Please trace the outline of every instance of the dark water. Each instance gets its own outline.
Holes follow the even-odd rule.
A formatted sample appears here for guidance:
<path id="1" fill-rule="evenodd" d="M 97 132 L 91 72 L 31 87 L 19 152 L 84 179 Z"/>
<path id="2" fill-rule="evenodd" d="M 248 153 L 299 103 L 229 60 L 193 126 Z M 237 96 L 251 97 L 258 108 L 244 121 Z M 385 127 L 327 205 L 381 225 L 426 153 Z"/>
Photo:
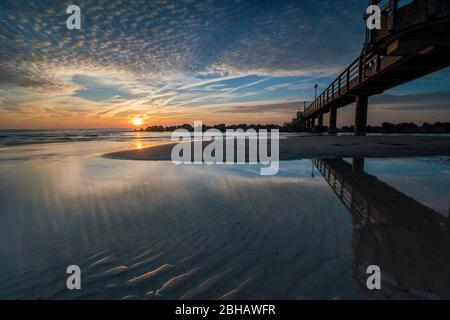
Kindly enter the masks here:
<path id="1" fill-rule="evenodd" d="M 148 141 L 157 141 L 170 139 L 171 132 L 135 132 L 130 129 L 0 129 L 0 146 L 12 146 L 32 144 L 53 143 L 78 142 L 85 141 L 101 141 L 134 142 L 139 141 L 143 142 Z M 306 133 L 282 133 L 281 136 L 294 136 L 311 135 Z"/>
<path id="2" fill-rule="evenodd" d="M 138 137 L 142 140 L 152 140 L 164 138 L 171 135 L 163 133 L 150 133 L 146 132 L 140 133 L 133 132 L 133 130 L 127 129 L 19 129 L 0 129 L 0 146 L 10 146 L 31 144 L 67 142 L 90 141 L 128 141 L 136 139 Z"/>
<path id="3" fill-rule="evenodd" d="M 450 158 L 394 159 L 322 159 L 281 162 L 279 176 L 261 177 L 257 166 L 176 166 L 169 162 L 137 162 L 106 159 L 99 156 L 103 152 L 131 147 L 135 142 L 115 140 L 31 145 L 0 149 L 0 299 L 28 298 L 68 299 L 123 298 L 148 299 L 209 299 L 226 298 L 249 299 L 450 299 L 450 261 L 449 222 Z M 369 291 L 366 286 L 366 267 L 377 264 L 382 269 L 382 291 Z M 82 273 L 82 290 L 69 291 L 66 287 L 66 267 L 73 264 L 80 266 Z M 160 270 L 145 279 L 134 279 L 155 270 Z"/>

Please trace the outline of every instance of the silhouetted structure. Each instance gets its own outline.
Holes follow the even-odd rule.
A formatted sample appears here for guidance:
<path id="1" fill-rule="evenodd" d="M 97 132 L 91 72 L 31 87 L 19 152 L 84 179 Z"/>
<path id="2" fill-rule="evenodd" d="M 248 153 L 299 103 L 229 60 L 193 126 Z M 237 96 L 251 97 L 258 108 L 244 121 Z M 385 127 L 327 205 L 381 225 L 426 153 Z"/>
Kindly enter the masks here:
<path id="1" fill-rule="evenodd" d="M 316 126 L 316 118 L 320 129 L 323 125 L 323 115 L 329 112 L 329 134 L 336 134 L 337 109 L 356 102 L 355 119 L 355 135 L 365 135 L 367 123 L 368 97 L 431 73 L 450 65 L 450 2 L 446 0 L 416 0 L 399 7 L 405 1 L 393 0 L 373 0 L 369 3 L 382 6 L 382 17 L 381 30 L 367 30 L 365 43 L 361 55 L 352 63 L 310 105 L 304 114 L 304 126 L 313 130 Z"/>
<path id="2" fill-rule="evenodd" d="M 316 159 L 314 164 L 350 213 L 352 217 L 354 229 L 353 235 L 354 263 L 354 277 L 360 280 L 362 287 L 366 288 L 366 268 L 370 265 L 379 265 L 382 271 L 391 276 L 396 281 L 383 281 L 383 290 L 390 289 L 410 297 L 428 297 L 432 294 L 437 294 L 441 297 L 449 299 L 450 295 L 450 244 L 449 221 L 443 216 L 435 211 L 411 198 L 373 176 L 364 172 L 364 159 L 353 159 L 353 165 L 341 159 Z"/>

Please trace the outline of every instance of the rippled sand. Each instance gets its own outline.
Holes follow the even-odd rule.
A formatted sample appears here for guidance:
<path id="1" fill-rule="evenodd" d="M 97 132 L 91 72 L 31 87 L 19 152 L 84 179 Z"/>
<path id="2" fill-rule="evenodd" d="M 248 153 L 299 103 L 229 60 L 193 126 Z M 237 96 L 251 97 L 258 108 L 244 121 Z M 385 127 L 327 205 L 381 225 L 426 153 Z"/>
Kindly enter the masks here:
<path id="1" fill-rule="evenodd" d="M 18 161 L 10 160 L 1 162 L 2 181 L 0 185 L 2 209 L 0 220 L 0 298 L 57 299 L 303 299 L 431 298 L 446 297 L 450 294 L 449 275 L 442 267 L 450 260 L 448 251 L 439 251 L 440 262 L 415 260 L 418 246 L 408 235 L 409 226 L 388 220 L 374 225 L 376 233 L 369 244 L 358 242 L 361 228 L 365 227 L 358 218 L 349 212 L 310 160 L 283 162 L 278 177 L 260 177 L 258 168 L 253 166 L 220 167 L 194 166 L 178 167 L 166 162 L 115 161 L 94 155 L 90 156 L 48 157 Z M 448 191 L 450 187 L 448 158 L 416 160 L 379 160 L 367 163 L 367 171 L 380 173 L 383 179 L 429 207 L 445 220 L 448 213 Z M 382 250 L 386 257 L 393 257 L 375 240 L 381 237 L 382 243 L 407 243 L 392 250 L 396 260 L 411 265 L 409 277 L 397 279 L 406 265 L 391 265 L 384 292 L 375 293 L 366 291 L 363 268 L 372 256 L 363 254 L 369 248 L 371 253 Z M 66 267 L 72 264 L 80 265 L 82 272 L 82 291 L 66 290 Z M 434 239 L 432 232 L 421 236 L 429 244 L 442 249 L 448 238 Z M 409 283 L 410 275 L 419 281 Z"/>

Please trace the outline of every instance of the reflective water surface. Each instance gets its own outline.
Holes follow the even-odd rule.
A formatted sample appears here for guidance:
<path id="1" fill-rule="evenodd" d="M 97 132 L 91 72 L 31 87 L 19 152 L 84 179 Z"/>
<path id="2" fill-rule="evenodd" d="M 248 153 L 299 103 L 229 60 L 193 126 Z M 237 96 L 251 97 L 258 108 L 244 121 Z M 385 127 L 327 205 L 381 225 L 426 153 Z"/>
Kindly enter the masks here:
<path id="1" fill-rule="evenodd" d="M 28 145 L 0 149 L 0 298 L 99 299 L 228 299 L 419 299 L 450 298 L 450 259 L 449 222 L 450 158 L 393 159 L 311 159 L 283 162 L 277 177 L 260 177 L 258 166 L 176 166 L 169 162 L 123 161 L 101 158 L 101 153 L 141 146 L 132 141 L 82 142 Z M 382 291 L 369 291 L 366 287 L 366 267 L 375 264 L 382 269 Z M 70 291 L 66 287 L 66 267 L 74 263 L 82 269 L 82 289 Z"/>

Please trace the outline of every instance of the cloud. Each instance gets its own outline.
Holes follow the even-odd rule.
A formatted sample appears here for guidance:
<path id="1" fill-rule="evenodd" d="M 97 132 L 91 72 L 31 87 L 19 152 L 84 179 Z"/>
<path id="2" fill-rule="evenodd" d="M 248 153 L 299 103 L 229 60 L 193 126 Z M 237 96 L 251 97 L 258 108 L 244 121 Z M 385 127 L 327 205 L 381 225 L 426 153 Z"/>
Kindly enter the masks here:
<path id="1" fill-rule="evenodd" d="M 399 95 L 383 94 L 375 96 L 370 99 L 370 104 L 373 106 L 377 106 L 386 110 L 405 111 L 403 112 L 416 111 L 425 111 L 430 112 L 434 111 L 447 110 L 450 108 L 450 91 L 445 92 L 435 92 L 416 94 Z"/>
<path id="2" fill-rule="evenodd" d="M 32 63 L 44 62 L 57 66 L 70 64 L 81 69 L 109 68 L 139 75 L 173 74 L 179 72 L 189 74 L 216 71 L 228 73 L 232 77 L 236 74 L 274 74 L 297 75 L 324 70 L 333 70 L 344 65 L 360 44 L 363 27 L 359 17 L 363 6 L 360 1 L 352 0 L 350 4 L 327 0 L 319 5 L 314 1 L 265 3 L 250 1 L 171 2 L 125 1 L 80 1 L 82 16 L 82 29 L 76 32 L 65 29 L 65 7 L 59 3 L 35 1 L 19 4 L 15 1 L 2 1 L 0 13 L 2 21 L 9 26 L 8 31 L 0 34 L 5 47 L 0 53 L 0 57 L 13 64 L 28 61 Z M 362 30 L 354 42 L 348 38 L 356 28 Z M 345 38 L 348 46 L 337 46 Z"/>
<path id="3" fill-rule="evenodd" d="M 41 70 L 31 67 L 23 68 L 17 67 L 7 64 L 2 64 L 0 67 L 0 86 L 17 86 L 31 89 L 44 92 L 63 89 L 67 87 L 67 84 L 62 81 L 57 79 Z"/>
<path id="4" fill-rule="evenodd" d="M 128 86 L 124 85 L 120 79 L 115 79 L 107 80 L 103 78 L 99 78 L 91 76 L 81 75 L 77 74 L 72 77 L 72 82 L 80 86 L 81 88 L 75 91 L 74 96 L 85 98 L 85 99 L 95 101 L 100 101 L 104 100 L 122 98 L 129 99 L 135 97 L 127 87 Z"/>
<path id="5" fill-rule="evenodd" d="M 287 103 L 274 103 L 251 105 L 241 105 L 225 106 L 221 107 L 213 112 L 220 113 L 234 113 L 251 114 L 269 112 L 285 112 L 294 113 L 303 109 L 303 103 L 299 102 L 291 102 Z"/>
<path id="6" fill-rule="evenodd" d="M 77 118 L 77 111 L 82 120 L 126 119 L 138 115 L 168 119 L 208 113 L 224 115 L 227 111 L 243 115 L 255 113 L 280 111 L 285 116 L 296 111 L 284 103 L 311 99 L 313 94 L 312 85 L 317 82 L 323 87 L 360 52 L 365 31 L 361 15 L 368 3 L 358 0 L 336 1 L 332 0 L 274 1 L 209 0 L 205 1 L 131 1 L 78 0 L 82 15 L 82 30 L 68 30 L 65 25 L 67 17 L 65 10 L 72 1 L 26 1 L 2 0 L 0 6 L 0 113 L 38 116 L 41 111 L 48 116 Z M 438 82 L 449 84 L 447 75 Z"/>

